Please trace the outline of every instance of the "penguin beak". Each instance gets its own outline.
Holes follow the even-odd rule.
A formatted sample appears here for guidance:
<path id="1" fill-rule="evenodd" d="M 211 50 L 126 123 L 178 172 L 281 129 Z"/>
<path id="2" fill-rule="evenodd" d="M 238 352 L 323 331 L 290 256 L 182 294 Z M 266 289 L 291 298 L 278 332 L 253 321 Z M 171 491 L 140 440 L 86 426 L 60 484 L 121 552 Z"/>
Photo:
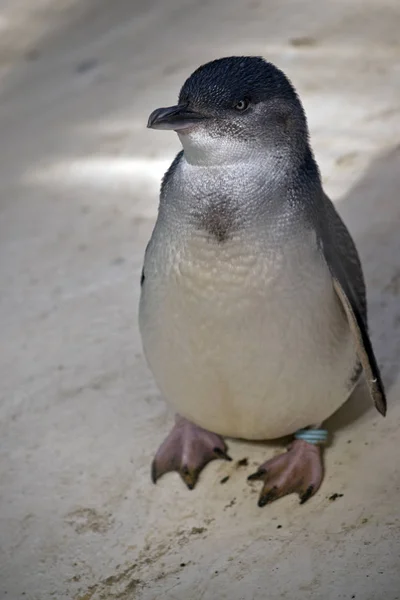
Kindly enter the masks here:
<path id="1" fill-rule="evenodd" d="M 206 117 L 190 109 L 185 105 L 182 104 L 165 108 L 160 108 L 153 111 L 150 115 L 148 120 L 147 127 L 152 129 L 181 131 L 197 124 Z"/>

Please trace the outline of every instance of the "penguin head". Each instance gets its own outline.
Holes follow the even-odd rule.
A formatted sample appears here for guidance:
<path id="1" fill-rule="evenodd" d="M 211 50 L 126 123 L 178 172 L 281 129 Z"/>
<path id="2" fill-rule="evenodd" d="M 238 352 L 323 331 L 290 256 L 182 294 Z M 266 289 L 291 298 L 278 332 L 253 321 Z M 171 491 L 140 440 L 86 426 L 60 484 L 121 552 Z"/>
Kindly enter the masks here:
<path id="1" fill-rule="evenodd" d="M 177 105 L 152 111 L 148 121 L 148 128 L 173 130 L 178 133 L 186 158 L 190 162 L 204 165 L 227 164 L 241 160 L 249 160 L 256 155 L 269 152 L 277 155 L 299 151 L 308 144 L 307 124 L 303 108 L 294 88 L 284 73 L 272 64 L 259 57 L 225 57 L 202 65 L 186 80 L 180 92 Z"/>

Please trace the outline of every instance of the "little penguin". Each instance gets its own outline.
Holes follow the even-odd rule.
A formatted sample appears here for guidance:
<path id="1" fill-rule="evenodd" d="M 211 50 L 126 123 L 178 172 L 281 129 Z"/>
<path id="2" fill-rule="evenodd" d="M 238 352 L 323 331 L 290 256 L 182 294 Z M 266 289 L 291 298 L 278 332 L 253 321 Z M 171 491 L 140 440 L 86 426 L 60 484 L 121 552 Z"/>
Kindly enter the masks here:
<path id="1" fill-rule="evenodd" d="M 176 414 L 175 426 L 157 451 L 152 466 L 153 482 L 166 472 L 177 471 L 192 490 L 204 465 L 216 458 L 230 459 L 223 436 L 251 440 L 265 440 L 293 436 L 286 452 L 265 462 L 249 479 L 263 482 L 258 503 L 260 507 L 288 494 L 297 493 L 302 503 L 318 491 L 323 477 L 322 448 L 328 437 L 322 423 L 347 400 L 362 374 L 379 413 L 386 415 L 385 391 L 368 333 L 366 291 L 360 259 L 351 235 L 322 187 L 320 175 L 310 144 L 306 115 L 293 85 L 281 70 L 260 57 L 235 57 L 221 58 L 200 66 L 183 84 L 177 105 L 152 111 L 148 121 L 148 128 L 176 131 L 183 147 L 162 179 L 158 217 L 145 253 L 139 307 L 139 325 L 144 353 L 159 389 Z"/>

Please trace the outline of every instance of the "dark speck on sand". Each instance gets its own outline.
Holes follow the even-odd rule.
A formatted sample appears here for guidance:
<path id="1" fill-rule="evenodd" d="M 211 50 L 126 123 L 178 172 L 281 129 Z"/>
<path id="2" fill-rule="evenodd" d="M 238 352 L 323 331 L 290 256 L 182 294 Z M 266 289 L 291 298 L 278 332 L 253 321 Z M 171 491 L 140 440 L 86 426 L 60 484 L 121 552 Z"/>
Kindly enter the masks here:
<path id="1" fill-rule="evenodd" d="M 338 499 L 339 498 L 343 497 L 343 494 L 337 493 L 333 493 L 335 494 L 332 494 L 329 498 L 330 501 L 334 501 Z"/>

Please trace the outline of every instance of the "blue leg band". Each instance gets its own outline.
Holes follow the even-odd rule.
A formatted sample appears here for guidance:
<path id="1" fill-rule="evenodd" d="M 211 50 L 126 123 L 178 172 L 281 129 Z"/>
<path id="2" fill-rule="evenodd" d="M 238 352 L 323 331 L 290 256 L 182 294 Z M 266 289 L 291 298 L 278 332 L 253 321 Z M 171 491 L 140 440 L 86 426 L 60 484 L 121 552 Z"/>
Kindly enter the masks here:
<path id="1" fill-rule="evenodd" d="M 304 429 L 298 430 L 295 434 L 295 439 L 302 440 L 312 444 L 323 444 L 327 442 L 328 436 L 328 431 L 324 429 Z"/>

